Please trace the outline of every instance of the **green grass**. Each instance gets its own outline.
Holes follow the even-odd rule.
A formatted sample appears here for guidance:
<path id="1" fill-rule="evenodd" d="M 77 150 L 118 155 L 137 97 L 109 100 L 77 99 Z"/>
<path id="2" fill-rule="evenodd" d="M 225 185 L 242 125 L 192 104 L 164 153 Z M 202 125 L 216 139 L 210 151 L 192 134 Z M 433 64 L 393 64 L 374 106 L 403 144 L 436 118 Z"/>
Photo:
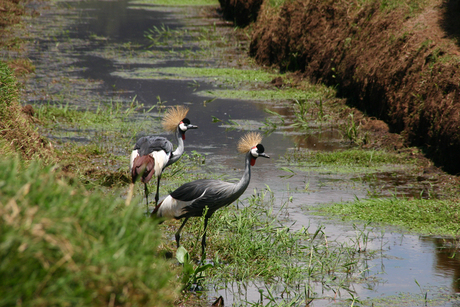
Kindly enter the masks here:
<path id="1" fill-rule="evenodd" d="M 5 111 L 5 107 L 13 105 L 16 101 L 18 97 L 18 90 L 19 85 L 17 80 L 14 76 L 11 71 L 5 63 L 0 62 L 0 89 L 1 101 L 3 106 L 0 110 L 1 114 L 3 115 Z"/>
<path id="2" fill-rule="evenodd" d="M 299 89 L 289 89 L 285 90 L 269 89 L 264 89 L 260 90 L 256 89 L 246 90 L 236 90 L 231 89 L 227 90 L 217 90 L 201 91 L 196 93 L 199 95 L 205 97 L 210 97 L 224 99 L 235 99 L 256 100 L 283 101 L 295 99 L 305 99 L 306 95 L 308 98 L 306 99 L 315 99 L 323 96 L 319 93 L 315 92 L 311 92 L 307 95 L 303 90 Z"/>
<path id="3" fill-rule="evenodd" d="M 132 128 L 133 123 L 126 123 L 127 121 L 132 120 L 133 115 L 139 115 L 137 113 L 145 114 L 155 108 L 153 107 L 148 110 L 142 110 L 144 106 L 138 103 L 135 97 L 130 103 L 126 103 L 119 101 L 111 101 L 99 103 L 95 108 L 80 109 L 77 107 L 61 104 L 46 104 L 37 107 L 35 116 L 43 125 L 51 126 L 57 123 L 82 128 L 90 126 L 94 128 L 117 126 L 124 123 L 124 122 Z M 156 106 L 158 109 L 159 105 Z"/>
<path id="4" fill-rule="evenodd" d="M 322 98 L 331 90 L 320 86 L 315 87 L 311 86 L 306 90 L 302 88 L 288 87 L 281 89 L 266 89 L 271 80 L 280 75 L 262 70 L 253 70 L 229 68 L 183 67 L 170 67 L 168 68 L 144 68 L 131 71 L 116 72 L 115 75 L 126 78 L 135 79 L 160 79 L 165 80 L 169 79 L 180 80 L 202 80 L 216 85 L 219 89 L 203 91 L 197 91 L 196 94 L 205 97 L 219 98 L 224 99 L 228 98 L 235 99 L 283 101 L 294 100 L 302 101 L 306 104 L 311 104 L 313 100 L 317 100 Z"/>
<path id="5" fill-rule="evenodd" d="M 128 76 L 133 79 L 177 79 L 182 80 L 203 78 L 204 79 L 209 79 L 215 82 L 230 84 L 247 82 L 258 83 L 266 83 L 271 81 L 276 75 L 276 74 L 266 72 L 262 70 L 250 70 L 230 68 L 209 68 L 187 67 L 171 67 L 167 68 L 147 68 L 137 69 L 131 72 L 121 72 L 116 74 L 120 76 Z"/>
<path id="6" fill-rule="evenodd" d="M 5 63 L 0 62 L 0 153 L 4 155 L 9 154 L 13 155 L 17 153 L 21 154 L 23 159 L 28 160 L 35 158 L 40 158 L 49 161 L 53 161 L 55 157 L 53 152 L 48 146 L 46 140 L 39 135 L 27 115 L 22 112 L 22 107 L 19 102 L 18 98 L 20 85 L 17 79 Z"/>
<path id="7" fill-rule="evenodd" d="M 398 226 L 410 231 L 430 235 L 430 234 L 459 236 L 460 227 L 460 205 L 458 201 L 454 200 L 435 200 L 417 199 L 389 198 L 382 198 L 380 199 L 359 200 L 348 203 L 341 203 L 319 208 L 319 213 L 331 213 L 339 216 L 344 220 L 360 220 L 387 225 Z"/>
<path id="8" fill-rule="evenodd" d="M 407 156 L 408 154 L 388 152 L 384 150 L 369 150 L 354 148 L 339 150 L 328 152 L 304 151 L 294 151 L 290 152 L 284 156 L 285 161 L 294 167 L 313 170 L 319 172 L 352 173 L 359 173 L 364 174 L 373 173 L 377 171 L 387 171 L 397 169 L 407 169 L 415 166 Z"/>
<path id="9" fill-rule="evenodd" d="M 57 176 L 54 167 L 45 167 L 35 162 L 26 167 L 14 159 L 0 161 L 0 260 L 0 275 L 7 278 L 0 278 L 0 305 L 48 306 L 53 305 L 94 306 L 108 305 L 153 306 L 170 306 L 175 298 L 179 287 L 174 281 L 175 268 L 160 255 L 157 249 L 161 234 L 156 224 L 144 216 L 141 208 L 136 206 L 124 207 L 123 199 L 110 194 L 94 191 L 90 193 L 77 183 L 71 184 Z"/>
<path id="10" fill-rule="evenodd" d="M 43 105 L 37 107 L 35 116 L 38 120 L 42 130 L 46 130 L 47 133 L 51 133 L 56 137 L 64 139 L 72 138 L 79 139 L 84 139 L 92 145 L 97 145 L 101 151 L 105 151 L 109 150 L 118 152 L 130 149 L 135 142 L 138 134 L 142 132 L 147 133 L 153 133 L 161 131 L 160 122 L 157 117 L 163 112 L 162 102 L 160 101 L 153 107 L 147 110 L 134 99 L 130 103 L 118 101 L 100 102 L 93 108 L 84 109 L 62 104 L 54 105 L 49 104 Z M 157 112 L 150 112 L 155 108 Z"/>

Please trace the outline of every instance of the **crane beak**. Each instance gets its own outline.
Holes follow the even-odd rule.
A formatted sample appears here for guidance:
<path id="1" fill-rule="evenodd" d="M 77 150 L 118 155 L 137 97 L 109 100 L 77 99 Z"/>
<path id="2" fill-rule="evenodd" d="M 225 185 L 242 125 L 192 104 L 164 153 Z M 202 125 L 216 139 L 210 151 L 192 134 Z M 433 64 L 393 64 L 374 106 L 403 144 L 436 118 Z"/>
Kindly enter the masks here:
<path id="1" fill-rule="evenodd" d="M 260 153 L 259 152 L 258 157 L 271 158 L 269 156 L 264 153 Z"/>
<path id="2" fill-rule="evenodd" d="M 188 125 L 187 126 L 187 130 L 190 129 L 197 129 L 198 127 L 198 126 L 190 124 Z"/>

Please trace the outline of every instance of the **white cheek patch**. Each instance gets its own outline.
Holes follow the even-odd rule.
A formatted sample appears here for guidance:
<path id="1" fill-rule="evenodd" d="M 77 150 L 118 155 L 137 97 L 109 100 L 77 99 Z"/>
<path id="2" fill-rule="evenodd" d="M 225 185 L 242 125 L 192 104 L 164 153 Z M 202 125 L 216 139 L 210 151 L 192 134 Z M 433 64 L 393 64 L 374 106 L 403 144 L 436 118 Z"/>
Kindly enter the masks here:
<path id="1" fill-rule="evenodd" d="M 187 130 L 187 126 L 182 122 L 179 124 L 179 128 L 183 131 L 186 131 Z"/>
<path id="2" fill-rule="evenodd" d="M 257 157 L 259 156 L 257 151 L 257 147 L 253 147 L 250 151 L 253 157 Z"/>

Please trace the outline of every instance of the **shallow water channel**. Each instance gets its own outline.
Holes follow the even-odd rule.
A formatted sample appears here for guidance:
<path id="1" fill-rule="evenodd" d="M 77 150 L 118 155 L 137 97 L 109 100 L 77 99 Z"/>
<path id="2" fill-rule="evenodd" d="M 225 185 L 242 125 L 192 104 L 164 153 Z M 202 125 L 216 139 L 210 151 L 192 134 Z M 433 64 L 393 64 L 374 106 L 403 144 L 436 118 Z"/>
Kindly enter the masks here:
<path id="1" fill-rule="evenodd" d="M 224 55 L 225 61 L 213 59 L 212 53 L 202 53 L 208 56 L 183 56 L 185 48 L 196 51 L 203 47 L 190 41 L 179 42 L 151 47 L 150 53 L 139 56 L 138 50 L 149 43 L 143 34 L 150 29 L 168 29 L 151 34 L 158 35 L 199 28 L 206 32 L 218 27 L 229 36 L 232 32 L 231 25 L 212 15 L 210 8 L 170 8 L 119 0 L 121 1 L 65 1 L 65 9 L 51 10 L 36 7 L 43 15 L 31 21 L 35 35 L 29 53 L 37 68 L 36 76 L 29 83 L 31 90 L 27 90 L 25 103 L 37 104 L 55 102 L 58 94 L 62 103 L 81 106 L 94 106 L 101 97 L 131 101 L 134 97 L 148 109 L 156 104 L 159 96 L 164 105 L 186 104 L 191 108 L 188 116 L 200 129 L 187 133 L 186 150 L 206 155 L 206 164 L 209 171 L 240 177 L 244 164 L 242 157 L 235 152 L 236 143 L 243 131 L 264 129 L 266 119 L 274 117 L 263 110 L 268 106 L 282 114 L 289 114 L 289 109 L 258 100 L 218 99 L 211 101 L 201 93 L 214 89 L 215 85 L 199 77 L 176 78 L 160 73 L 150 78 L 139 76 L 139 69 L 146 68 L 187 67 L 199 63 L 207 63 L 208 67 L 238 66 L 237 54 Z M 293 174 L 286 171 L 283 156 L 294 150 L 332 150 L 346 146 L 336 129 L 325 128 L 302 134 L 287 131 L 281 126 L 272 133 L 264 137 L 263 144 L 271 159 L 259 159 L 252 171 L 251 183 L 242 199 L 252 194 L 255 189 L 264 189 L 266 185 L 272 190 L 278 207 L 287 202 L 286 212 L 292 229 L 299 229 L 303 226 L 315 229 L 322 226 L 330 241 L 346 241 L 358 235 L 352 224 L 311 214 L 307 209 L 316 204 L 338 202 L 367 197 L 372 186 L 355 176 L 321 172 L 296 170 Z M 459 292 L 460 265 L 450 257 L 452 252 L 444 247 L 443 239 L 406 234 L 394 230 L 368 227 L 369 242 L 367 248 L 379 251 L 380 256 L 368 261 L 369 275 L 377 277 L 373 283 L 351 285 L 360 299 L 395 296 L 423 297 L 441 293 L 444 298 Z M 210 299 L 222 295 L 227 306 L 244 302 L 257 302 L 260 297 L 259 288 L 265 289 L 264 284 L 244 283 L 212 287 L 207 295 Z M 69 131 L 59 135 L 47 135 L 52 139 L 89 143 L 93 136 L 90 132 Z M 415 191 L 398 190 L 399 181 L 390 177 L 384 181 L 389 193 L 396 190 L 401 194 L 420 193 Z M 333 304 L 334 300 L 314 300 L 313 307 Z M 127 156 L 130 148 L 117 148 L 114 153 Z M 447 299 L 437 306 L 451 306 L 455 304 Z M 245 48 L 236 41 L 231 47 L 236 50 Z M 229 52 L 225 47 L 216 52 Z M 64 86 L 58 81 L 67 78 Z M 217 123 L 212 117 L 222 120 Z"/>

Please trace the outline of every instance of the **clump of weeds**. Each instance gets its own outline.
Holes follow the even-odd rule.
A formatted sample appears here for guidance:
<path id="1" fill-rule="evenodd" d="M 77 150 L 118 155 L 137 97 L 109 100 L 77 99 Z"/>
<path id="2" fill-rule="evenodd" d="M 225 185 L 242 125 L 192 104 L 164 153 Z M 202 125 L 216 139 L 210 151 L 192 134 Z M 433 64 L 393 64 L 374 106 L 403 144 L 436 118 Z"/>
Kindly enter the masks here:
<path id="1" fill-rule="evenodd" d="M 357 123 L 354 117 L 354 112 L 350 112 L 345 122 L 345 123 L 340 126 L 340 129 L 344 138 L 353 144 L 358 145 L 362 145 L 367 143 L 368 135 L 363 131 L 362 131 L 360 123 Z"/>

